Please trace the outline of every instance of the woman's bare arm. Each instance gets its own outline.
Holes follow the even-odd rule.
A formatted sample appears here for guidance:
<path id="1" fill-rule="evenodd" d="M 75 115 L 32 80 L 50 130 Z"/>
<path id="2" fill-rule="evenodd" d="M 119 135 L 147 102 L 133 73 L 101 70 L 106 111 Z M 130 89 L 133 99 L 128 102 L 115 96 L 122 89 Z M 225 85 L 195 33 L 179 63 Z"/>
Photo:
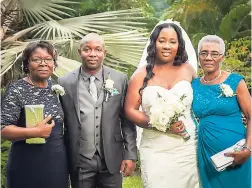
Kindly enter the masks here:
<path id="1" fill-rule="evenodd" d="M 127 117 L 129 119 L 137 125 L 143 128 L 147 128 L 148 127 L 149 117 L 143 112 L 139 110 L 139 108 L 141 104 L 141 96 L 139 93 L 139 89 L 142 87 L 144 78 L 146 74 L 146 72 L 144 68 L 143 68 L 136 70 L 136 71 L 132 76 L 129 82 L 128 88 L 125 101 L 125 106 L 124 110 Z"/>

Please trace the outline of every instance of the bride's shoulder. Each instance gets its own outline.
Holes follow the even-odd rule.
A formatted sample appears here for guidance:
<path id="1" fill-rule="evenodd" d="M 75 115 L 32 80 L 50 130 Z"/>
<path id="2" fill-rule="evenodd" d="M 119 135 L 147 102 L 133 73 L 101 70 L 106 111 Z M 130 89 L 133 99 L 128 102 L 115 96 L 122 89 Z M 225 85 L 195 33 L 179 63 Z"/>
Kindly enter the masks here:
<path id="1" fill-rule="evenodd" d="M 197 76 L 197 75 L 196 71 L 190 63 L 187 62 L 189 61 L 186 62 L 182 64 L 182 68 L 184 71 L 192 76 L 192 78 L 196 78 Z"/>

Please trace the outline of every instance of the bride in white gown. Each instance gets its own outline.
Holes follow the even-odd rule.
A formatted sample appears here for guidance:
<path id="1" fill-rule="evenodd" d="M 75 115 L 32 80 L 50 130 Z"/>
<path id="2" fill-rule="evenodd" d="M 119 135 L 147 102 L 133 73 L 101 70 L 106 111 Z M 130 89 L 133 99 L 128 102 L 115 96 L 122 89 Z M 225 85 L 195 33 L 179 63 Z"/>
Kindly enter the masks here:
<path id="1" fill-rule="evenodd" d="M 178 23 L 169 20 L 160 23 L 155 27 L 151 35 L 143 54 L 140 66 L 133 75 L 129 83 L 128 91 L 125 102 L 125 110 L 127 117 L 137 125 L 145 129 L 138 129 L 138 136 L 141 140 L 139 149 L 140 153 L 141 171 L 142 179 L 144 188 L 200 188 L 198 173 L 196 154 L 196 144 L 197 140 L 196 133 L 196 124 L 194 118 L 191 113 L 191 105 L 193 96 L 193 92 L 191 86 L 191 81 L 196 75 L 197 60 L 190 40 Z M 171 131 L 165 133 L 149 129 L 149 110 L 148 106 L 155 102 L 156 95 L 161 93 L 161 96 L 167 96 L 172 93 L 181 97 L 184 93 L 187 98 L 187 108 L 182 116 L 179 120 L 182 122 L 177 122 L 172 125 Z M 189 140 L 184 140 L 180 134 L 185 130 L 191 135 Z M 187 62 L 186 50 L 189 57 Z M 143 111 L 138 110 L 141 105 Z"/>

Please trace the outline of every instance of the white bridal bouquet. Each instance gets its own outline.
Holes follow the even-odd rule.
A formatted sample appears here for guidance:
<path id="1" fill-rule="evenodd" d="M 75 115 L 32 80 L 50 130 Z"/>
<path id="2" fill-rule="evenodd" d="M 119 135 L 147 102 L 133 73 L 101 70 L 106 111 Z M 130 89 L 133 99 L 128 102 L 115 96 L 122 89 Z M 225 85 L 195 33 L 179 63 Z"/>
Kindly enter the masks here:
<path id="1" fill-rule="evenodd" d="M 157 97 L 155 101 L 153 102 L 147 107 L 149 112 L 148 114 L 150 119 L 149 123 L 151 128 L 154 128 L 160 131 L 165 132 L 166 132 L 171 129 L 171 125 L 179 120 L 180 117 L 184 116 L 183 112 L 184 113 L 187 107 L 186 95 L 178 96 L 174 94 L 170 93 L 170 95 L 166 95 L 164 98 L 160 93 L 157 93 Z M 190 139 L 190 136 L 186 130 L 180 135 L 186 140 Z"/>

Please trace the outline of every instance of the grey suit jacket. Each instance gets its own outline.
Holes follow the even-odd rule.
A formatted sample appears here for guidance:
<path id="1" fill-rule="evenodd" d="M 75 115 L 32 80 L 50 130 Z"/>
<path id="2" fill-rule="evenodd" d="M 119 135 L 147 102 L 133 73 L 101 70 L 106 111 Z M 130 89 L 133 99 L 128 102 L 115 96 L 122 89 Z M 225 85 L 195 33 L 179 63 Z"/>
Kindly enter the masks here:
<path id="1" fill-rule="evenodd" d="M 136 126 L 124 116 L 123 106 L 128 84 L 126 75 L 103 65 L 104 71 L 104 78 L 105 80 L 110 73 L 111 79 L 115 82 L 114 86 L 118 89 L 119 93 L 118 95 L 112 96 L 106 101 L 103 102 L 102 117 L 101 123 L 104 154 L 105 159 L 108 170 L 112 174 L 119 172 L 120 166 L 123 159 L 137 160 L 136 133 Z M 65 135 L 67 150 L 68 152 L 70 172 L 74 173 L 77 167 L 79 158 L 80 140 L 80 131 L 81 127 L 80 120 L 80 115 L 78 91 L 78 80 L 80 71 L 80 67 L 72 72 L 68 73 L 66 76 L 59 78 L 59 84 L 64 87 L 66 94 L 60 98 L 64 112 L 65 122 L 64 120 L 65 131 Z"/>

